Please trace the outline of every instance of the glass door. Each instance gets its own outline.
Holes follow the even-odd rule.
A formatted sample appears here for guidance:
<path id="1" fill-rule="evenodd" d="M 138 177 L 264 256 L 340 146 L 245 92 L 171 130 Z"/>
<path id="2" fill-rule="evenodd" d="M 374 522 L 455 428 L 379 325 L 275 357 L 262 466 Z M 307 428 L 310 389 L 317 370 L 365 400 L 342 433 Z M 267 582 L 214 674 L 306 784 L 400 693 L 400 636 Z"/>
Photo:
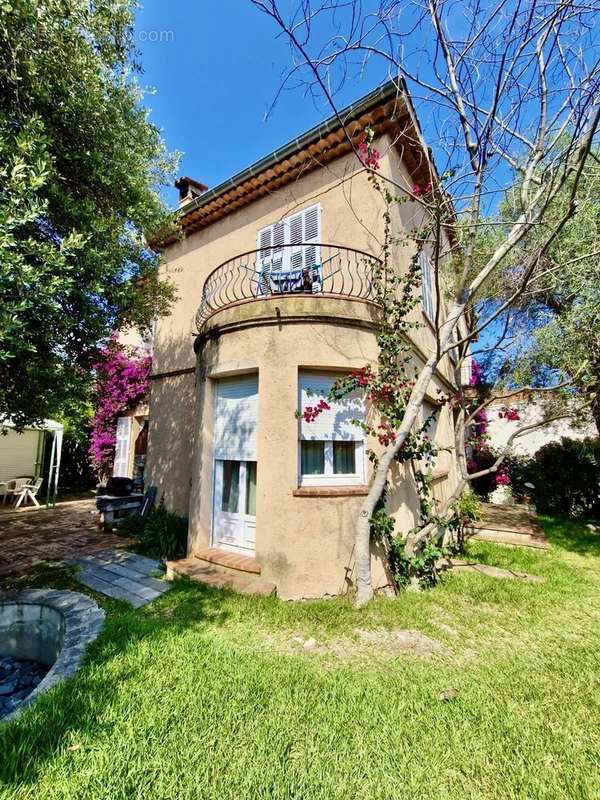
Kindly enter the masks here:
<path id="1" fill-rule="evenodd" d="M 213 546 L 253 554 L 255 546 L 256 512 L 256 487 L 257 465 L 255 461 L 245 461 L 218 459 L 215 462 L 215 483 L 213 525 Z"/>

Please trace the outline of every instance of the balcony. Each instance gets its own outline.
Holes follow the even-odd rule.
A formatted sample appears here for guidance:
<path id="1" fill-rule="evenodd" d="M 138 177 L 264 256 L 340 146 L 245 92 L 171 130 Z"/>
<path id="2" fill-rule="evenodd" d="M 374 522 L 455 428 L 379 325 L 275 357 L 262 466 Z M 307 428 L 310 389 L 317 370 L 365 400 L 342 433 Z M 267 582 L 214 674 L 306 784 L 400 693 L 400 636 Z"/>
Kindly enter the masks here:
<path id="1" fill-rule="evenodd" d="M 375 302 L 374 279 L 376 272 L 382 268 L 381 260 L 360 250 L 334 245 L 311 242 L 268 247 L 247 252 L 226 261 L 211 272 L 204 283 L 201 302 L 196 317 L 196 325 L 199 333 L 215 312 L 246 302 L 259 301 L 277 296 L 305 296 L 352 299 Z"/>

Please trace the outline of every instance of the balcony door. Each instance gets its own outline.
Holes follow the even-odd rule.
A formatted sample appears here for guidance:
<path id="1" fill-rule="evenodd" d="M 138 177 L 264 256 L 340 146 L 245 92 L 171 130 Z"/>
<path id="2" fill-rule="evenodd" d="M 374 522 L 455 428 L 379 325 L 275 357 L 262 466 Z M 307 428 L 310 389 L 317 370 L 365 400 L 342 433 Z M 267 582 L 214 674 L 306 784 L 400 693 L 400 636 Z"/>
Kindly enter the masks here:
<path id="1" fill-rule="evenodd" d="M 217 381 L 215 396 L 213 480 L 213 509 L 212 546 L 249 555 L 254 555 L 256 528 L 256 490 L 257 472 L 256 439 L 258 395 L 258 375 L 252 374 Z"/>
<path id="2" fill-rule="evenodd" d="M 259 276 L 259 293 L 265 293 L 272 273 L 284 273 L 297 272 L 301 274 L 303 269 L 314 269 L 320 262 L 321 218 L 320 205 L 316 204 L 259 231 L 257 237 L 258 256 L 257 265 Z"/>

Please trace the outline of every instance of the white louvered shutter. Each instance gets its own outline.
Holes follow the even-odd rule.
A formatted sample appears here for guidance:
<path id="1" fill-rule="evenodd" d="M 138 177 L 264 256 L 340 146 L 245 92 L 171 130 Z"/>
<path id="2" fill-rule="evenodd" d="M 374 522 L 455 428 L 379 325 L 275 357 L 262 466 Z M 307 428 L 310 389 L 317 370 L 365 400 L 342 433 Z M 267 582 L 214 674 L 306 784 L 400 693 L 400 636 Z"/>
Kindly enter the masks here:
<path id="1" fill-rule="evenodd" d="M 305 210 L 303 214 L 304 220 L 304 242 L 307 243 L 315 242 L 304 248 L 304 266 L 310 268 L 320 263 L 320 256 L 319 249 L 317 245 L 320 241 L 321 234 L 320 231 L 320 205 L 315 205 L 310 208 Z"/>
<path id="2" fill-rule="evenodd" d="M 113 477 L 131 477 L 129 474 L 129 461 L 132 421 L 132 417 L 119 417 L 117 420 L 115 457 L 113 467 Z"/>
<path id="3" fill-rule="evenodd" d="M 302 244 L 304 235 L 303 230 L 303 224 L 304 218 L 302 212 L 289 218 L 289 243 L 291 244 L 290 251 L 290 269 L 301 269 L 303 266 L 303 248 Z"/>
<path id="4" fill-rule="evenodd" d="M 433 320 L 435 316 L 435 307 L 433 277 L 431 266 L 429 259 L 425 253 L 421 252 L 419 256 L 421 275 L 423 309 L 430 319 Z"/>
<path id="5" fill-rule="evenodd" d="M 286 228 L 285 221 L 281 221 L 273 226 L 272 239 L 273 247 L 271 259 L 271 271 L 281 270 L 284 260 L 285 254 L 285 250 L 284 246 L 285 242 L 285 234 Z"/>
<path id="6" fill-rule="evenodd" d="M 214 427 L 214 457 L 218 459 L 257 461 L 257 420 L 258 398 L 258 375 L 247 375 L 237 377 L 221 379 L 217 382 L 216 393 Z"/>
<path id="7" fill-rule="evenodd" d="M 360 427 L 352 423 L 353 419 L 364 420 L 364 402 L 361 394 L 357 392 L 345 396 L 342 400 L 334 402 L 327 401 L 330 406 L 330 410 L 324 411 L 312 422 L 307 422 L 302 418 L 300 422 L 300 438 L 304 440 L 325 441 L 339 440 L 350 441 L 364 441 L 364 432 Z M 316 406 L 321 398 L 326 400 L 328 391 L 337 376 L 329 375 L 322 373 L 301 373 L 299 380 L 299 407 L 302 412 L 307 406 Z M 309 389 L 314 393 L 309 395 Z"/>

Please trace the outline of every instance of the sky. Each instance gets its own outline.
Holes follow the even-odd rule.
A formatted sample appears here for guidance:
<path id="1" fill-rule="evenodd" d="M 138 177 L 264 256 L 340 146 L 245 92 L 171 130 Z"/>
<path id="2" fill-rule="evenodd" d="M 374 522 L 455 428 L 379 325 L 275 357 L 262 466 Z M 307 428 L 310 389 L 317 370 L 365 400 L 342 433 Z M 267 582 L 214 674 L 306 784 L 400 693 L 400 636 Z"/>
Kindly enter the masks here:
<path id="1" fill-rule="evenodd" d="M 151 120 L 161 128 L 169 150 L 181 152 L 182 156 L 178 172 L 214 186 L 331 115 L 331 110 L 323 106 L 318 109 L 298 91 L 286 91 L 281 95 L 269 117 L 265 118 L 278 92 L 282 74 L 290 62 L 290 47 L 279 35 L 276 25 L 246 0 L 147 0 L 136 18 L 135 38 L 144 72 L 140 81 L 144 87 L 152 87 L 156 93 L 145 97 L 144 103 L 151 111 Z M 386 80 L 385 73 L 376 74 L 372 68 L 360 81 L 350 81 L 336 98 L 338 104 L 349 104 Z M 176 205 L 177 192 L 173 190 L 166 195 L 170 204 Z"/>

